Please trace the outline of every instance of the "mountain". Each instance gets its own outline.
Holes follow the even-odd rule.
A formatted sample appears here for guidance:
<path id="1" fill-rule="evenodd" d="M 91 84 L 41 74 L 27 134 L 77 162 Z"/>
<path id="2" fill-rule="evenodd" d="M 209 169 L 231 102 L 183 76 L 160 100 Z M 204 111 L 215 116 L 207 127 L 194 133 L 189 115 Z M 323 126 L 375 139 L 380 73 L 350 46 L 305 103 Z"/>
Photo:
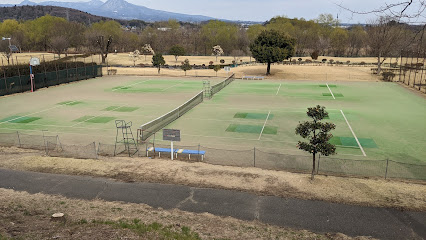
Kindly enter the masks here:
<path id="1" fill-rule="evenodd" d="M 16 6 L 22 6 L 27 5 L 31 6 L 35 5 L 50 6 L 56 6 L 75 9 L 104 17 L 127 20 L 137 19 L 149 22 L 160 21 L 166 21 L 170 19 L 174 19 L 178 21 L 187 22 L 199 22 L 211 20 L 212 18 L 207 16 L 183 14 L 152 9 L 142 6 L 132 4 L 124 0 L 107 0 L 105 3 L 99 0 L 93 0 L 86 2 L 66 2 L 46 1 L 38 3 L 33 2 L 26 0 Z M 0 4 L 0 7 L 9 7 L 15 5 L 9 4 Z"/>
<path id="2" fill-rule="evenodd" d="M 44 15 L 48 14 L 52 16 L 60 17 L 68 19 L 71 21 L 82 23 L 87 25 L 96 22 L 110 20 L 114 20 L 118 22 L 124 26 L 134 26 L 138 28 L 142 28 L 148 25 L 146 22 L 139 20 L 131 20 L 131 21 L 119 19 L 115 19 L 93 15 L 79 10 L 74 9 L 55 6 L 37 6 L 26 5 L 22 6 L 0 7 L 0 22 L 7 19 L 26 20 L 33 20 Z"/>

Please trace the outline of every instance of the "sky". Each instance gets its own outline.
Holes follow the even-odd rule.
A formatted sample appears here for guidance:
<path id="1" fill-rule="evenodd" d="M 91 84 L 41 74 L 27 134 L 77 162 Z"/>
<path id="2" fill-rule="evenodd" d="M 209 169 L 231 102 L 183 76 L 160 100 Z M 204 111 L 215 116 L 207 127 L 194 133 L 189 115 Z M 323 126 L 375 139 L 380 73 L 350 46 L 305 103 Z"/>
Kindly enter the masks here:
<path id="1" fill-rule="evenodd" d="M 371 11 L 373 9 L 377 9 L 391 3 L 397 2 L 400 0 L 303 0 L 213 0 L 182 0 L 178 1 L 174 0 L 127 0 L 128 2 L 154 9 L 180 13 L 208 16 L 221 19 L 236 20 L 259 21 L 265 21 L 277 16 L 285 16 L 291 18 L 302 18 L 309 20 L 317 18 L 319 14 L 326 13 L 332 14 L 334 18 L 338 18 L 342 23 L 367 23 L 372 21 L 378 17 L 373 14 L 353 14 L 337 5 L 341 5 L 349 9 L 359 12 Z M 22 2 L 22 0 L 0 0 L 0 3 L 7 3 L 16 4 Z M 53 0 L 56 1 L 68 2 L 87 1 L 91 0 Z M 31 0 L 34 2 L 40 2 L 44 0 Z"/>

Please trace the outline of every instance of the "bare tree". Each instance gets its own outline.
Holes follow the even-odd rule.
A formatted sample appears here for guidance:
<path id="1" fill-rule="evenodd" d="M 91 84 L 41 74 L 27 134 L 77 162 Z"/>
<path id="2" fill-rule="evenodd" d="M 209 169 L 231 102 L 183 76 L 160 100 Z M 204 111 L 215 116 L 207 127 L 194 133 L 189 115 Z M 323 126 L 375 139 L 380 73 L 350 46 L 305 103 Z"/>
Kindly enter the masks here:
<path id="1" fill-rule="evenodd" d="M 401 44 L 401 40 L 403 36 L 403 31 L 401 26 L 396 22 L 392 19 L 388 17 L 381 17 L 373 23 L 367 27 L 367 31 L 368 35 L 367 41 L 370 48 L 371 54 L 377 58 L 377 63 L 378 67 L 377 74 L 380 74 L 381 70 L 381 66 L 388 56 L 389 57 L 400 52 Z"/>
<path id="2" fill-rule="evenodd" d="M 69 46 L 69 42 L 65 36 L 55 36 L 50 39 L 50 46 L 58 55 L 60 59 L 62 53 L 66 52 Z"/>
<path id="3" fill-rule="evenodd" d="M 1 41 L 0 39 L 0 51 L 5 58 L 7 59 L 7 63 L 10 64 L 10 59 L 12 55 L 12 52 L 9 47 L 9 43 L 6 41 Z"/>
<path id="4" fill-rule="evenodd" d="M 105 63 L 105 61 L 109 52 L 109 48 L 112 42 L 112 36 L 109 36 L 108 40 L 106 42 L 104 36 L 102 36 L 102 35 L 97 37 L 96 43 L 100 52 L 100 54 L 102 58 L 102 63 Z"/>

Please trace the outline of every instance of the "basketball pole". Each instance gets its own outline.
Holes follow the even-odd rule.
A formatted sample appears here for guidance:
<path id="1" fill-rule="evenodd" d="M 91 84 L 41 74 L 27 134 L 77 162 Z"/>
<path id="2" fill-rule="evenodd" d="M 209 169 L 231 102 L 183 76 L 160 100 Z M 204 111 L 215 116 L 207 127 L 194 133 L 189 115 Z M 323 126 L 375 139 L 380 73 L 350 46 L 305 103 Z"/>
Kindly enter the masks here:
<path id="1" fill-rule="evenodd" d="M 30 66 L 30 73 L 31 87 L 31 92 L 35 91 L 34 90 L 33 80 L 32 67 L 31 62 L 29 66 Z"/>

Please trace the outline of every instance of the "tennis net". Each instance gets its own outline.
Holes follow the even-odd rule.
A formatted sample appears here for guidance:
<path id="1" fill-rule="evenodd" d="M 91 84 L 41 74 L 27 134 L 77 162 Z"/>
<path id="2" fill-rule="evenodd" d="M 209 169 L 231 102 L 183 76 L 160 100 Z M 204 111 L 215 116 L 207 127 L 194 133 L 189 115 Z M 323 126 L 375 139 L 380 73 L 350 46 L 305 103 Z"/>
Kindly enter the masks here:
<path id="1" fill-rule="evenodd" d="M 222 82 L 219 83 L 212 86 L 211 89 L 211 95 L 210 95 L 211 97 L 225 87 L 234 80 L 234 75 L 236 74 L 233 74 L 230 76 Z"/>
<path id="2" fill-rule="evenodd" d="M 172 122 L 203 101 L 203 91 L 202 91 L 196 95 L 192 98 L 183 104 L 171 111 L 145 124 L 140 126 L 138 130 L 138 136 L 141 141 L 145 141 L 147 139 L 152 135 L 166 126 Z"/>

